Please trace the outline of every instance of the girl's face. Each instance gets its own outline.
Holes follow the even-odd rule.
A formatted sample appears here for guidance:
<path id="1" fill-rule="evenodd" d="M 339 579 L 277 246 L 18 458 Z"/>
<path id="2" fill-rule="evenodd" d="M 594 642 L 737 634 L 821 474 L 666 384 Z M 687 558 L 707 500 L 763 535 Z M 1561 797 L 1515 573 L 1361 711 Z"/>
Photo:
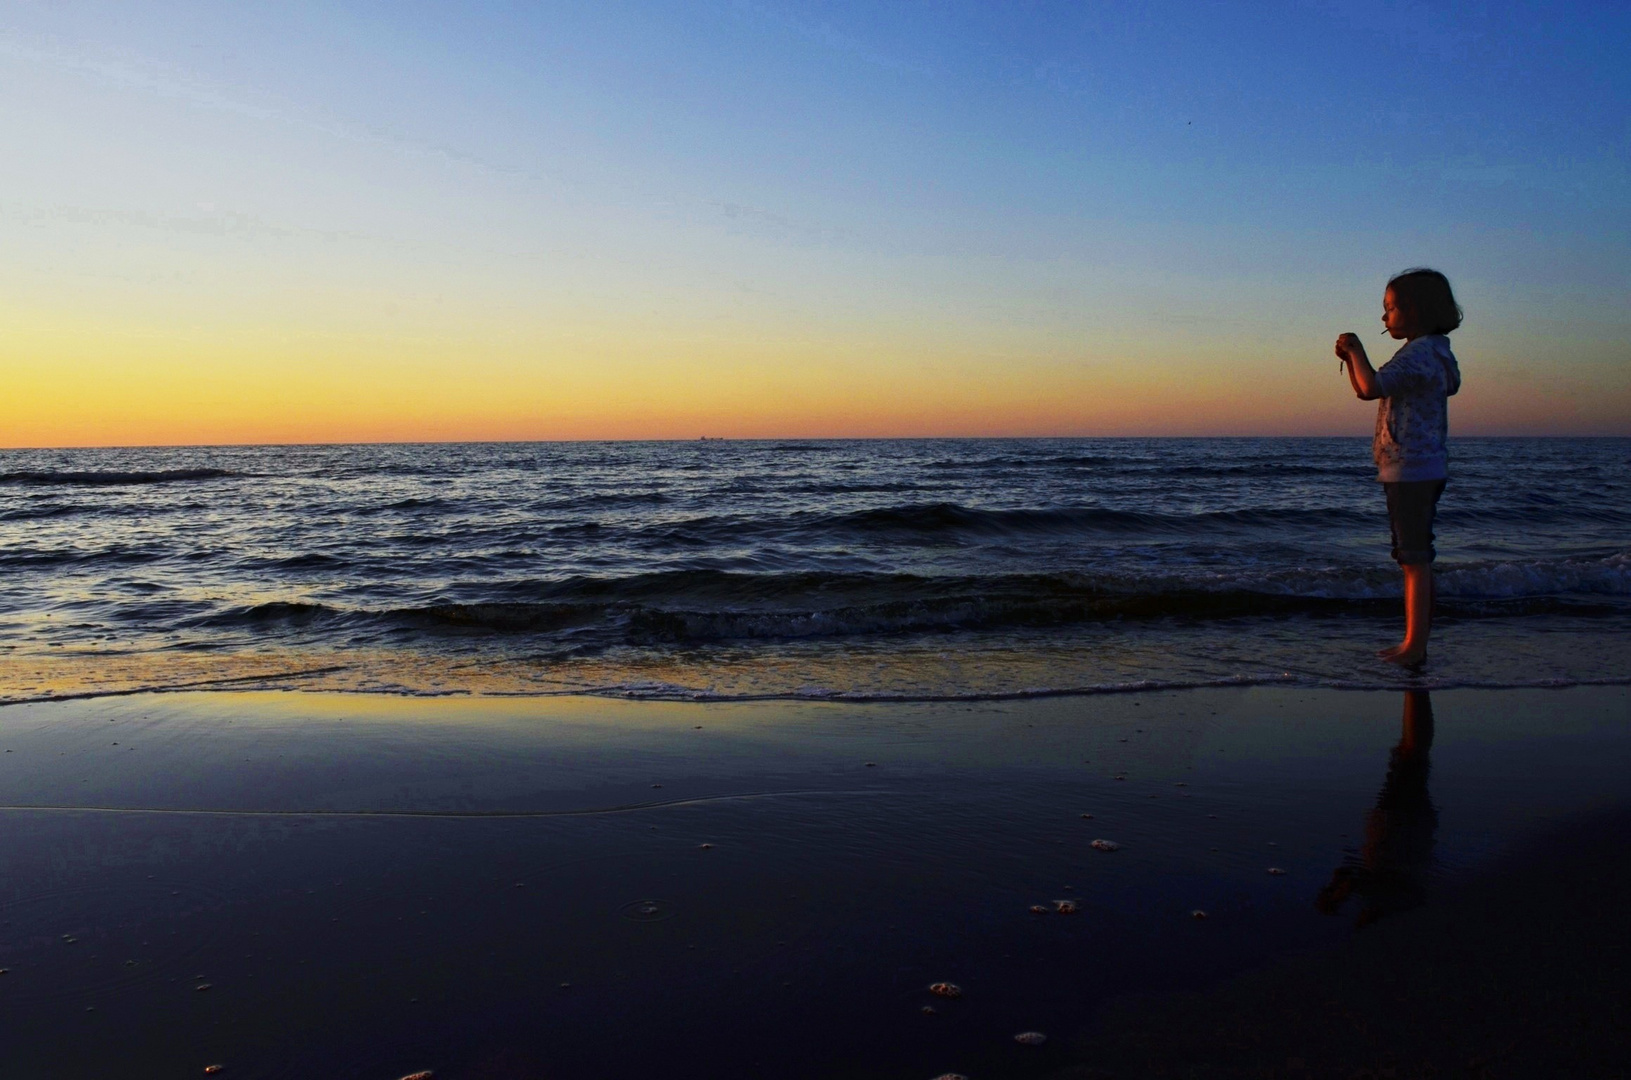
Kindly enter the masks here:
<path id="1" fill-rule="evenodd" d="M 1394 291 L 1390 288 L 1384 292 L 1382 321 L 1389 335 L 1395 339 L 1404 340 L 1418 335 L 1413 334 L 1413 321 L 1405 310 L 1400 307 Z"/>

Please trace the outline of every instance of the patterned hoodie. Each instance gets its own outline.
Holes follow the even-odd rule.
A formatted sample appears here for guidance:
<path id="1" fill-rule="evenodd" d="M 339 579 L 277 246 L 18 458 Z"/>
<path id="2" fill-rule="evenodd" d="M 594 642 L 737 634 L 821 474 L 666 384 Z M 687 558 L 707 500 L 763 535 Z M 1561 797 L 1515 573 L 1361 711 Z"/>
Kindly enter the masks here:
<path id="1" fill-rule="evenodd" d="M 1373 454 L 1380 482 L 1402 482 L 1447 479 L 1447 397 L 1459 391 L 1461 378 L 1447 335 L 1424 335 L 1405 344 L 1376 374 L 1377 386 L 1381 394 L 1373 443 Z"/>

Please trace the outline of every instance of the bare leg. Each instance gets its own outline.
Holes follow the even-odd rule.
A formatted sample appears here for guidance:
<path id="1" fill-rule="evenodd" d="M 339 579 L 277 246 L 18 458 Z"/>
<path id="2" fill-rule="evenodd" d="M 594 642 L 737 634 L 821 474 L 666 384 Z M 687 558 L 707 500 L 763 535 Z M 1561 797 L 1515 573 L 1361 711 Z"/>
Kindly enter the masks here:
<path id="1" fill-rule="evenodd" d="M 1406 618 L 1406 631 L 1404 640 L 1398 645 L 1381 651 L 1379 657 L 1403 665 L 1419 665 L 1425 658 L 1430 631 L 1434 596 L 1434 581 L 1430 564 L 1407 564 L 1402 566 L 1404 577 L 1404 594 Z"/>

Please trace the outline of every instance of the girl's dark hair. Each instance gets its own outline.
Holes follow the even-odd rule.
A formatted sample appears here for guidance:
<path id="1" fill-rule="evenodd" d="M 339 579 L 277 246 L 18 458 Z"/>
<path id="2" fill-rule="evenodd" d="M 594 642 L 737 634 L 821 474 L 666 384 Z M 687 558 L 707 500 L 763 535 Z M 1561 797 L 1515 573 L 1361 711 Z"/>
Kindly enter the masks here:
<path id="1" fill-rule="evenodd" d="M 1458 328 L 1463 320 L 1463 311 L 1456 301 L 1447 277 L 1439 271 L 1418 267 L 1403 271 L 1389 280 L 1387 287 L 1393 291 L 1396 304 L 1409 311 L 1418 328 L 1428 334 L 1447 334 Z"/>

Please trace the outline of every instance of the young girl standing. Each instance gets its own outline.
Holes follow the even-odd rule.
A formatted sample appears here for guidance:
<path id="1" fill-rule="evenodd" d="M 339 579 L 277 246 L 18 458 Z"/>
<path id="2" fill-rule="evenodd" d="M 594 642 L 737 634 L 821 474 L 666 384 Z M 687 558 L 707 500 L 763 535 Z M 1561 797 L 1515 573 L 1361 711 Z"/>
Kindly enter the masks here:
<path id="1" fill-rule="evenodd" d="M 1437 502 L 1447 482 L 1447 397 L 1460 390 L 1460 373 L 1447 336 L 1461 325 L 1462 315 L 1446 276 L 1436 270 L 1417 268 L 1391 278 L 1384 293 L 1382 320 L 1389 336 L 1406 342 L 1383 367 L 1374 370 L 1358 337 L 1351 332 L 1340 335 L 1334 348 L 1357 396 L 1363 400 L 1380 399 L 1372 451 L 1385 492 L 1392 535 L 1392 554 L 1403 570 L 1406 628 L 1402 642 L 1378 653 L 1385 660 L 1412 666 L 1425 660 L 1433 607 L 1433 525 Z"/>

